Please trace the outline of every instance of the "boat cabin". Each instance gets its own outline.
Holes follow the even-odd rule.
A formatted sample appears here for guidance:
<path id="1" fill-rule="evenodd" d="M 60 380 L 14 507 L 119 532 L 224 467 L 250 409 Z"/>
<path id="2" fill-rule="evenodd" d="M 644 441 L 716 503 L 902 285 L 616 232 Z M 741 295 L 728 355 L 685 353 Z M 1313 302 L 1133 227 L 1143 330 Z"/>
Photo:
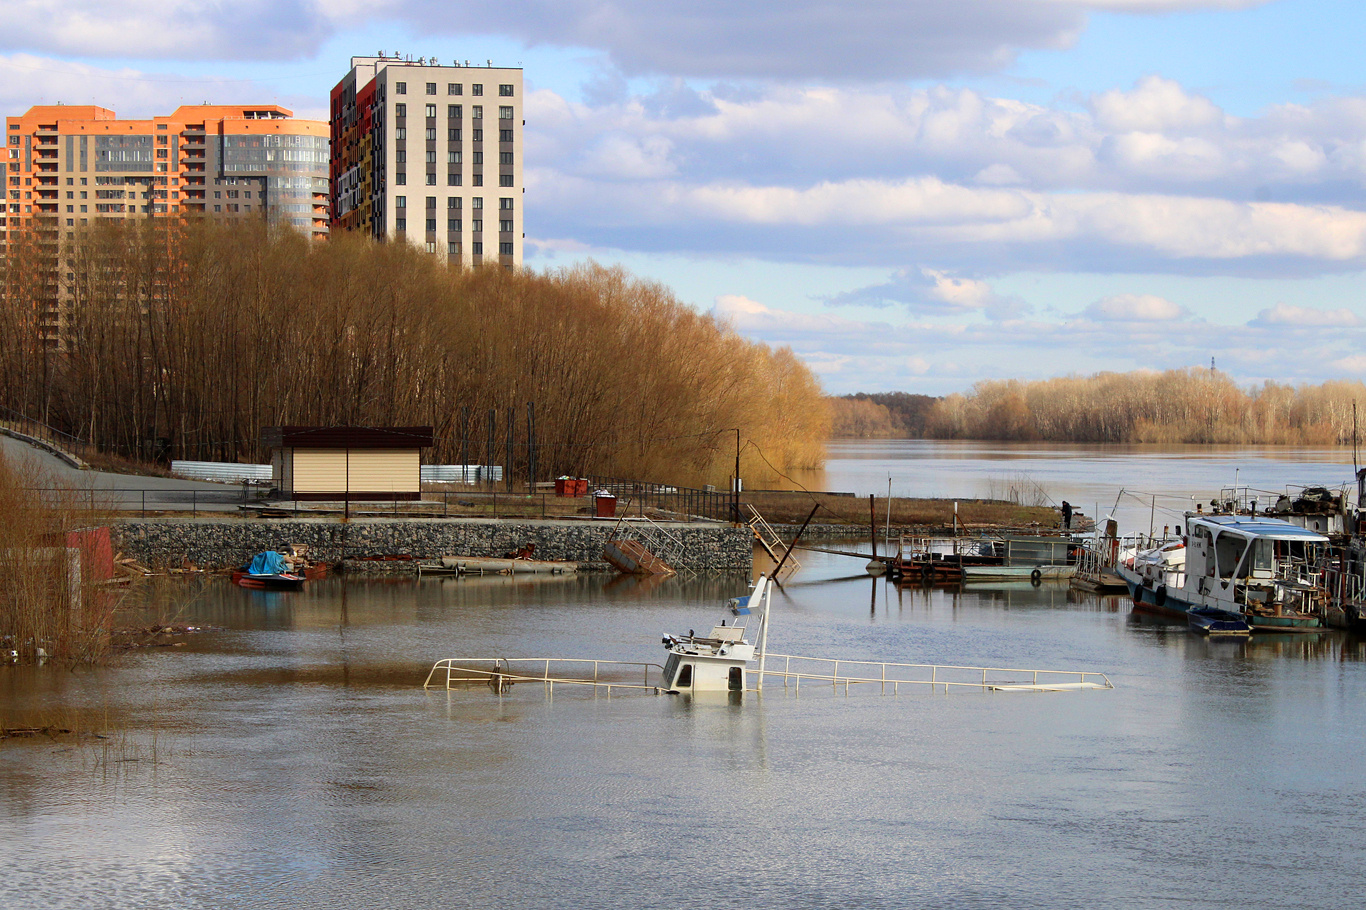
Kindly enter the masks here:
<path id="1" fill-rule="evenodd" d="M 1302 600 L 1318 587 L 1318 564 L 1322 549 L 1329 541 L 1323 535 L 1278 519 L 1232 515 L 1204 516 L 1187 514 L 1186 590 L 1213 600 L 1251 608 L 1278 602 L 1297 608 L 1307 608 L 1310 604 L 1292 604 L 1287 601 Z"/>
<path id="2" fill-rule="evenodd" d="M 759 628 L 761 632 L 766 628 L 771 581 L 761 575 L 750 595 L 732 600 L 729 605 L 731 617 L 712 627 L 708 634 L 700 636 L 691 630 L 687 635 L 665 635 L 663 641 L 667 654 L 662 677 L 664 690 L 672 694 L 704 692 L 741 692 L 746 690 L 745 668 L 756 655 L 756 645 L 746 638 L 746 623 L 751 613 L 750 605 L 761 611 Z"/>

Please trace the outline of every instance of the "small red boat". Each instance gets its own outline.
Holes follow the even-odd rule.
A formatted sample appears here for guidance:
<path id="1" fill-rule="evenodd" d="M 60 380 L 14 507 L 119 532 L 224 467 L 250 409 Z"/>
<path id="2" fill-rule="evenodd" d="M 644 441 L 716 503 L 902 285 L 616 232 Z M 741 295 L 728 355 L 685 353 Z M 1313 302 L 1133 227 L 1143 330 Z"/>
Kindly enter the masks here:
<path id="1" fill-rule="evenodd" d="M 306 579 L 305 575 L 290 571 L 283 554 L 273 551 L 266 551 L 256 555 L 250 563 L 232 572 L 231 578 L 234 583 L 244 587 L 256 589 L 291 590 L 301 588 Z"/>

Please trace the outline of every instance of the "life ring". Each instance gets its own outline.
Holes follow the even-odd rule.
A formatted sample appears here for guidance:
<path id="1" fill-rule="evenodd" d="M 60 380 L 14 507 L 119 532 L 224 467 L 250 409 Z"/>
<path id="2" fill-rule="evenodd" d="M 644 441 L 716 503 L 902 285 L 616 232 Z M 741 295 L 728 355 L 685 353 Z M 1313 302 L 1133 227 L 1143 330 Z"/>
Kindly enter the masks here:
<path id="1" fill-rule="evenodd" d="M 1042 573 L 1041 569 L 1036 567 L 1030 574 L 1030 580 L 1033 585 L 1037 586 L 1041 584 L 1042 580 Z"/>
<path id="2" fill-rule="evenodd" d="M 1167 598 L 1167 589 L 1165 585 L 1160 585 L 1155 592 L 1155 602 L 1157 606 L 1161 606 L 1165 605 Z"/>
<path id="3" fill-rule="evenodd" d="M 1142 595 L 1143 589 L 1141 585 L 1135 584 L 1132 594 L 1132 600 L 1135 605 L 1143 605 L 1143 599 Z"/>

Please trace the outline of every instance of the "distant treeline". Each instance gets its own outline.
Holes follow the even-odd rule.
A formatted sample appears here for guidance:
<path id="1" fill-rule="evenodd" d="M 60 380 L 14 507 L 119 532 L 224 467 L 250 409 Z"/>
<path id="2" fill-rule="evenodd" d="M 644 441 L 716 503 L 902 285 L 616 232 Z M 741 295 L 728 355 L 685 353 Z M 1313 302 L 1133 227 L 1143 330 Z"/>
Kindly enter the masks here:
<path id="1" fill-rule="evenodd" d="M 927 418 L 938 399 L 928 396 L 903 392 L 884 393 L 858 393 L 827 399 L 831 417 L 832 435 L 837 438 L 917 438 L 925 436 Z"/>
<path id="2" fill-rule="evenodd" d="M 967 395 L 951 395 L 938 402 L 927 419 L 926 435 L 935 438 L 1067 441 L 1072 442 L 1178 443 L 1339 445 L 1353 442 L 1353 402 L 1366 402 L 1366 386 L 1357 381 L 1331 381 L 1318 385 L 1293 386 L 1268 382 L 1258 387 L 1241 389 L 1225 374 L 1196 368 L 1158 373 L 1139 372 L 1058 378 L 1031 382 L 997 381 L 979 383 Z"/>
<path id="3" fill-rule="evenodd" d="M 1035 381 L 990 381 L 977 384 L 970 392 L 936 399 L 908 395 L 929 404 L 917 412 L 918 429 L 878 396 L 860 395 L 831 400 L 835 435 L 1106 443 L 1343 445 L 1353 443 L 1354 402 L 1366 402 L 1366 385 L 1356 381 L 1332 381 L 1317 385 L 1288 385 L 1269 382 L 1257 387 L 1241 389 L 1226 375 L 1196 368 L 1161 372 L 1104 373 L 1086 377 L 1067 377 Z"/>
<path id="4" fill-rule="evenodd" d="M 0 325 L 0 404 L 119 454 L 146 457 L 153 448 L 175 458 L 261 462 L 260 428 L 271 425 L 434 425 L 438 443 L 426 457 L 441 463 L 485 462 L 489 410 L 496 413 L 495 463 L 504 465 L 509 427 L 513 433 L 512 476 L 526 478 L 529 404 L 534 404 L 537 478 L 592 473 L 684 484 L 724 483 L 733 469 L 738 428 L 746 480 L 821 463 L 828 424 L 818 381 L 790 351 L 757 344 L 678 301 L 667 288 L 594 264 L 547 273 L 448 267 L 406 242 L 380 243 L 342 232 L 322 244 L 262 225 L 99 221 L 64 246 L 59 269 L 46 248 L 20 235 L 12 238 L 3 269 L 3 321 Z M 39 344 L 45 305 L 60 290 L 65 309 L 61 349 Z"/>

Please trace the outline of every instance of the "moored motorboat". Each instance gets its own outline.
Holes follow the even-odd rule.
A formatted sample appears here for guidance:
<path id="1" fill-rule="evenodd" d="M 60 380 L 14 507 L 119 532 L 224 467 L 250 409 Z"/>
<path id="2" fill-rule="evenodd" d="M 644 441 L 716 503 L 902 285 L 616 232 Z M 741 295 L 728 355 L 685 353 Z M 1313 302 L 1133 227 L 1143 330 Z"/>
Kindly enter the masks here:
<path id="1" fill-rule="evenodd" d="M 1321 614 L 1328 595 L 1315 568 L 1320 565 L 1327 537 L 1280 519 L 1251 515 L 1186 513 L 1186 536 L 1127 556 L 1118 567 L 1130 590 L 1136 609 L 1185 619 L 1192 610 L 1208 608 L 1238 614 L 1250 627 L 1285 631 L 1318 629 L 1322 626 Z"/>

